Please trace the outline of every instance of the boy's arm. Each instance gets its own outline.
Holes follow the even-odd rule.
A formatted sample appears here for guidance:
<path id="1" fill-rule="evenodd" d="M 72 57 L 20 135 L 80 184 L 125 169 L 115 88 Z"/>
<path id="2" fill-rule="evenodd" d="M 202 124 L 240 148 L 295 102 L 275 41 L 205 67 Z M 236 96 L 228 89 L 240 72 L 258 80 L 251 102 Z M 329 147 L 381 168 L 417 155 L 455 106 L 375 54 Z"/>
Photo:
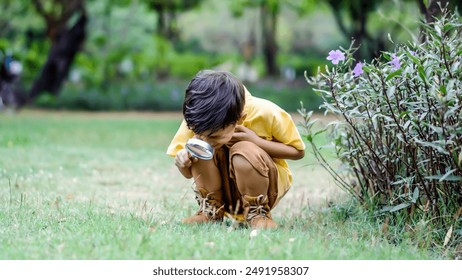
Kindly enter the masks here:
<path id="1" fill-rule="evenodd" d="M 175 158 L 174 162 L 181 174 L 186 178 L 192 178 L 192 175 L 190 167 L 191 165 L 191 160 L 188 153 L 184 148 L 186 141 L 193 136 L 193 132 L 188 129 L 185 121 L 183 120 L 176 134 L 172 140 L 167 150 L 167 154 Z"/>
<path id="2" fill-rule="evenodd" d="M 237 125 L 231 142 L 245 141 L 249 141 L 254 143 L 258 146 L 264 150 L 272 157 L 282 159 L 287 159 L 296 160 L 300 159 L 304 157 L 304 150 L 299 150 L 294 147 L 293 146 L 278 142 L 266 140 L 260 137 L 254 132 L 252 130 L 241 125 Z"/>
<path id="3" fill-rule="evenodd" d="M 182 168 L 178 167 L 178 169 L 183 176 L 187 179 L 189 179 L 193 177 L 192 173 L 190 168 Z"/>

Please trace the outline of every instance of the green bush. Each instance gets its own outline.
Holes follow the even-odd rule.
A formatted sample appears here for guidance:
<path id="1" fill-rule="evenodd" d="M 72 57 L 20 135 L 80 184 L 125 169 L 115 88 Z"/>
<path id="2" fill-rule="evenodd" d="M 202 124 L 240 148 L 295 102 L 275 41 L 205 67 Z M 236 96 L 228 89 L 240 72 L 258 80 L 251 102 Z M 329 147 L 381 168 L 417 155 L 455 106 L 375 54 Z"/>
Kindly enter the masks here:
<path id="1" fill-rule="evenodd" d="M 42 108 L 57 109 L 80 110 L 103 111 L 127 110 L 146 111 L 169 111 L 180 110 L 183 102 L 184 89 L 187 83 L 181 82 L 165 82 L 161 83 L 120 81 L 110 83 L 103 87 L 92 87 L 80 86 L 76 84 L 66 84 L 60 95 L 56 96 L 45 94 L 41 96 L 35 101 L 34 105 Z"/>
<path id="2" fill-rule="evenodd" d="M 188 79 L 194 76 L 200 70 L 209 68 L 218 63 L 209 57 L 212 55 L 202 54 L 196 54 L 188 52 L 183 53 L 174 53 L 169 61 L 170 75 L 174 76 L 179 78 Z"/>
<path id="3" fill-rule="evenodd" d="M 338 121 L 330 123 L 326 128 L 316 131 L 315 121 L 304 107 L 299 111 L 305 118 L 305 135 L 317 157 L 334 177 L 339 186 L 346 190 L 378 216 L 391 216 L 390 223 L 402 223 L 403 227 L 424 229 L 435 244 L 443 247 L 458 244 L 462 239 L 462 91 L 462 23 L 460 17 L 446 13 L 432 24 L 422 24 L 425 41 L 420 44 L 398 45 L 394 53 L 384 52 L 382 56 L 370 63 L 362 62 L 358 65 L 352 57 L 353 49 L 344 50 L 344 59 L 339 52 L 336 65 L 306 80 L 324 100 L 322 107 L 325 111 L 338 117 Z M 329 131 L 340 163 L 340 169 L 324 159 L 313 141 L 316 135 Z"/>
<path id="4" fill-rule="evenodd" d="M 157 111 L 181 111 L 184 95 L 184 91 L 189 81 L 186 79 L 179 80 L 171 79 L 160 81 L 136 81 L 124 79 L 99 85 L 90 85 L 67 82 L 59 95 L 43 94 L 33 104 L 39 108 L 58 109 L 102 111 L 107 110 L 113 111 L 118 110 Z M 254 96 L 265 98 L 274 102 L 286 110 L 292 112 L 296 112 L 298 108 L 297 104 L 301 101 L 310 109 L 317 110 L 321 102 L 321 98 L 310 89 L 305 86 L 301 86 L 296 82 L 270 81 L 262 81 L 262 82 L 246 85 Z"/>
<path id="5" fill-rule="evenodd" d="M 280 54 L 278 57 L 278 64 L 284 67 L 288 66 L 294 69 L 296 75 L 302 77 L 305 71 L 310 75 L 315 75 L 319 66 L 324 65 L 325 61 L 325 56 L 320 54 L 315 50 L 310 50 L 312 51 L 302 54 Z"/>

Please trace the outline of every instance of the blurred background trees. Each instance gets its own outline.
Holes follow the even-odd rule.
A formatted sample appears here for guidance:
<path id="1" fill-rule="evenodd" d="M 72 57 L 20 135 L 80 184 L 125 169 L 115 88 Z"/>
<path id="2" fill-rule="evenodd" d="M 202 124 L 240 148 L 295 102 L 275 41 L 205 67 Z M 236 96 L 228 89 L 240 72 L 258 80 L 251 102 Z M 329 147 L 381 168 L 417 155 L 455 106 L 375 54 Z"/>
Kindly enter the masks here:
<path id="1" fill-rule="evenodd" d="M 418 20 L 431 20 L 438 12 L 436 1 L 426 0 L 350 0 L 234 0 L 47 0 L 1 0 L 0 8 L 0 60 L 5 60 L 9 57 L 23 64 L 21 75 L 9 89 L 19 96 L 18 103 L 42 107 L 99 110 L 176 110 L 181 108 L 183 91 L 189 79 L 200 69 L 211 68 L 231 71 L 244 81 L 253 94 L 273 100 L 288 110 L 296 110 L 300 100 L 309 108 L 316 109 L 320 102 L 304 81 L 303 72 L 314 73 L 318 66 L 324 66 L 329 50 L 349 46 L 352 38 L 362 51 L 357 53 L 359 59 L 369 59 L 395 47 L 396 43 L 419 40 Z M 462 6 L 460 0 L 446 1 L 452 9 Z M 389 33 L 395 45 L 389 40 Z"/>
<path id="2" fill-rule="evenodd" d="M 58 94 L 61 88 L 62 83 L 66 78 L 76 55 L 81 49 L 86 38 L 86 34 L 87 18 L 84 0 L 69 0 L 65 1 L 59 0 L 33 0 L 32 3 L 38 13 L 45 23 L 45 32 L 46 38 L 51 43 L 45 64 L 43 65 L 39 75 L 35 80 L 30 91 L 22 98 L 18 105 L 23 105 L 30 100 L 33 100 L 43 92 L 47 92 L 54 95 Z"/>

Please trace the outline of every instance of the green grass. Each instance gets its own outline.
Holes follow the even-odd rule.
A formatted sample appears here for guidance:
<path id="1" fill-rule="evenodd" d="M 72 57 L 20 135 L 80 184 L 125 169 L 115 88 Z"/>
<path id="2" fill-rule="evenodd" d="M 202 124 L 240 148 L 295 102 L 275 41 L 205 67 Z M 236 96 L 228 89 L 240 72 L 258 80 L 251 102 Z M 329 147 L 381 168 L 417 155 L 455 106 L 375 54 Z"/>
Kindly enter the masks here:
<path id="1" fill-rule="evenodd" d="M 229 223 L 195 226 L 182 225 L 179 220 L 197 210 L 191 189 L 193 183 L 181 177 L 173 165 L 173 159 L 165 155 L 166 147 L 180 123 L 179 115 L 83 113 L 23 111 L 15 115 L 0 115 L 0 259 L 271 259 L 438 259 L 442 257 L 405 239 L 397 245 L 390 244 L 382 232 L 380 223 L 369 222 L 362 213 L 345 211 L 338 207 L 326 207 L 326 201 L 333 202 L 338 196 L 322 173 L 308 153 L 304 160 L 290 163 L 294 172 L 294 186 L 273 213 L 281 228 L 274 231 L 259 231 L 255 237 L 250 237 L 251 230 L 246 228 L 232 228 Z"/>

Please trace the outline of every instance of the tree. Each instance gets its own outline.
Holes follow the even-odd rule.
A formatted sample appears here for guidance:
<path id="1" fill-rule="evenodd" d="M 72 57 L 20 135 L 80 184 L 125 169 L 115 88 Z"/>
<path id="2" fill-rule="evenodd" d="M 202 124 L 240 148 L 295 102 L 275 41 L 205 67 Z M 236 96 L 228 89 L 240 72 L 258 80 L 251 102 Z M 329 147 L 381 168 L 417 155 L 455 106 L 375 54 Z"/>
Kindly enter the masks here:
<path id="1" fill-rule="evenodd" d="M 266 71 L 266 74 L 270 76 L 275 76 L 279 74 L 279 69 L 277 63 L 278 44 L 276 38 L 278 17 L 281 9 L 281 1 L 275 0 L 240 0 L 231 2 L 231 8 L 235 17 L 241 17 L 245 8 L 256 8 L 259 10 L 260 18 L 260 32 L 262 40 L 262 52 L 264 59 Z"/>
<path id="2" fill-rule="evenodd" d="M 177 17 L 179 13 L 192 9 L 198 6 L 203 0 L 172 0 L 168 1 L 162 0 L 147 0 L 149 7 L 156 11 L 158 16 L 157 21 L 157 34 L 166 39 L 174 43 L 178 38 L 179 32 L 177 25 Z"/>
<path id="3" fill-rule="evenodd" d="M 34 82 L 25 102 L 30 102 L 40 95 L 41 93 L 46 92 L 56 95 L 58 94 L 62 84 L 68 73 L 76 54 L 77 54 L 85 40 L 86 36 L 86 31 L 87 19 L 85 7 L 85 0 L 33 0 L 33 4 L 36 10 L 46 22 L 46 32 L 47 38 L 51 41 L 51 45 L 46 62 L 43 66 L 38 77 Z"/>
<path id="4" fill-rule="evenodd" d="M 259 5 L 260 12 L 262 33 L 263 45 L 263 54 L 268 75 L 273 76 L 278 75 L 279 71 L 276 59 L 278 50 L 278 46 L 276 40 L 277 22 L 277 18 L 280 10 L 280 6 L 279 1 L 268 0 L 266 1 L 260 1 L 260 7 Z"/>
<path id="5" fill-rule="evenodd" d="M 381 1 L 379 0 L 326 0 L 325 2 L 329 5 L 335 18 L 337 24 L 340 30 L 348 40 L 353 39 L 354 43 L 353 47 L 366 46 L 367 50 L 363 53 L 359 52 L 355 52 L 355 59 L 359 59 L 365 56 L 372 57 L 377 56 L 379 51 L 383 50 L 385 48 L 383 39 L 379 37 L 374 37 L 368 33 L 367 27 L 369 14 L 374 11 Z"/>
<path id="6" fill-rule="evenodd" d="M 365 46 L 366 51 L 355 53 L 355 59 L 377 57 L 381 51 L 386 50 L 386 38 L 380 33 L 373 37 L 367 30 L 369 15 L 376 10 L 378 6 L 387 2 L 380 0 L 325 0 L 331 9 L 340 30 L 348 40 L 353 39 L 354 43 L 353 47 Z M 453 9 L 457 6 L 461 11 L 462 5 L 462 0 L 411 0 L 417 4 L 422 15 L 427 23 L 433 22 L 435 17 L 441 15 L 440 5 L 442 7 L 448 6 Z M 395 27 L 399 27 L 395 23 Z"/>

